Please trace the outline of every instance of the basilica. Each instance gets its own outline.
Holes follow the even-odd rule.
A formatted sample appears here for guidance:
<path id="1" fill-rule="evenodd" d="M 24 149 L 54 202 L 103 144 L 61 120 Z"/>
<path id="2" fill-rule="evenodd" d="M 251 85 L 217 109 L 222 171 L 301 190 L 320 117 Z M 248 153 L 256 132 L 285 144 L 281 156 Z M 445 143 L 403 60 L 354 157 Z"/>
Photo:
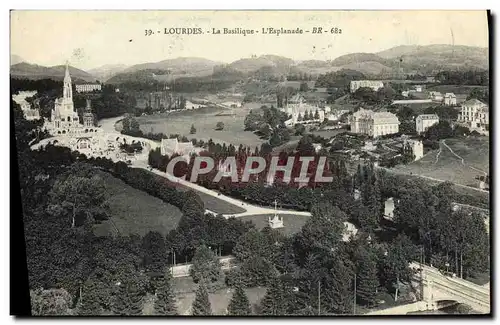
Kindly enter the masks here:
<path id="1" fill-rule="evenodd" d="M 80 123 L 80 118 L 74 106 L 73 97 L 72 83 L 68 65 L 66 63 L 66 67 L 63 86 L 63 96 L 55 100 L 54 107 L 51 112 L 51 118 L 50 122 L 46 122 L 45 126 L 49 133 L 54 136 L 59 135 L 76 135 L 86 133 L 100 132 L 100 128 L 94 127 L 94 119 L 92 113 L 91 115 L 90 101 L 87 101 L 87 105 L 84 116 L 84 123 Z"/>

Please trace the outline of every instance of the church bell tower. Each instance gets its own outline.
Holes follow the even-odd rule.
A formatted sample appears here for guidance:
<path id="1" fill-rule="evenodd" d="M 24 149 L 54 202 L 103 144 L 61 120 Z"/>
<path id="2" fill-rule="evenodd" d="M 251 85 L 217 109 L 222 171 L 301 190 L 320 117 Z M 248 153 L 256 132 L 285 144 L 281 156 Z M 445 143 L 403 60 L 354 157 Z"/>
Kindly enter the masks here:
<path id="1" fill-rule="evenodd" d="M 91 105 L 91 101 L 92 100 L 88 99 L 86 101 L 86 106 L 85 111 L 83 115 L 83 118 L 84 126 L 89 127 L 93 127 L 94 125 L 94 116 L 92 112 Z"/>
<path id="2" fill-rule="evenodd" d="M 72 86 L 71 77 L 69 71 L 69 64 L 70 63 L 66 62 L 66 67 L 64 80 L 63 97 L 64 101 L 69 102 L 73 102 L 72 93 Z"/>

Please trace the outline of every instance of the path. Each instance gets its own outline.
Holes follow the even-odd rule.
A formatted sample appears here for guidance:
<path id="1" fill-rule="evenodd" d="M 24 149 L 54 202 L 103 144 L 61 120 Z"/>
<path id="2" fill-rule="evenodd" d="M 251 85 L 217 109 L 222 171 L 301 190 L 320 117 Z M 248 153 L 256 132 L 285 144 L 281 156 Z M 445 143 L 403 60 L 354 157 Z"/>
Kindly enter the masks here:
<path id="1" fill-rule="evenodd" d="M 272 214 L 276 212 L 279 214 L 290 214 L 304 216 L 311 216 L 311 212 L 303 211 L 285 210 L 281 209 L 275 211 L 275 209 L 256 206 L 209 189 L 194 183 L 187 181 L 156 169 L 149 169 L 149 166 L 145 162 L 137 160 L 132 162 L 132 167 L 141 168 L 148 170 L 151 172 L 166 178 L 170 181 L 190 188 L 196 191 L 201 192 L 228 203 L 242 208 L 246 210 L 245 212 L 234 214 L 223 214 L 224 217 L 240 217 L 253 215 Z M 207 210 L 207 212 L 215 214 L 215 212 Z"/>
<path id="2" fill-rule="evenodd" d="M 439 157 L 442 151 L 442 148 L 440 144 L 439 150 L 436 156 L 436 158 L 434 164 L 434 165 L 437 164 L 437 163 L 439 159 Z"/>
<path id="3" fill-rule="evenodd" d="M 274 214 L 277 213 L 281 215 L 311 216 L 311 212 L 306 211 L 284 210 L 283 209 L 277 210 L 270 208 L 256 206 L 234 198 L 227 196 L 223 194 L 206 188 L 194 183 L 178 178 L 173 175 L 151 168 L 148 164 L 147 154 L 140 157 L 146 159 L 139 159 L 131 161 L 131 167 L 140 168 L 144 169 L 163 177 L 172 182 L 186 186 L 196 191 L 201 192 L 228 203 L 242 208 L 246 210 L 245 212 L 234 214 L 222 214 L 224 218 L 234 217 L 236 218 L 246 216 Z M 106 132 L 116 132 L 115 127 L 116 122 L 124 117 L 116 117 L 118 118 L 103 119 L 100 124 L 102 129 Z M 344 222 L 346 228 L 346 232 L 344 235 L 344 240 L 346 240 L 357 233 L 357 228 L 351 222 Z M 216 214 L 214 211 L 207 210 L 208 213 Z M 142 140 L 142 138 L 137 138 L 138 140 Z"/>
<path id="4" fill-rule="evenodd" d="M 196 191 L 201 192 L 231 204 L 242 208 L 246 210 L 245 212 L 236 214 L 226 214 L 222 216 L 227 217 L 232 216 L 235 217 L 239 217 L 255 215 L 270 214 L 274 214 L 276 211 L 270 208 L 260 207 L 252 205 L 240 200 L 232 198 L 215 191 L 206 188 L 196 184 L 176 177 L 170 174 L 154 169 L 150 169 L 146 159 L 144 160 L 139 159 L 132 161 L 132 167 L 145 169 L 156 174 L 166 178 L 171 182 L 180 184 L 188 187 Z M 115 129 L 115 124 L 124 117 L 115 117 L 117 118 L 102 119 L 100 125 L 105 132 L 117 132 Z M 304 216 L 311 216 L 311 212 L 288 210 L 276 210 L 280 214 L 290 214 Z M 215 214 L 215 212 L 208 210 L 207 212 Z"/>
<path id="5" fill-rule="evenodd" d="M 465 162 L 464 158 L 460 156 L 453 151 L 451 147 L 450 147 L 446 144 L 445 140 L 442 140 L 442 144 L 455 156 L 459 159 L 461 160 L 462 165 L 466 166 L 476 171 L 483 173 L 485 178 L 488 176 L 488 173 L 484 171 L 469 165 L 466 165 Z"/>

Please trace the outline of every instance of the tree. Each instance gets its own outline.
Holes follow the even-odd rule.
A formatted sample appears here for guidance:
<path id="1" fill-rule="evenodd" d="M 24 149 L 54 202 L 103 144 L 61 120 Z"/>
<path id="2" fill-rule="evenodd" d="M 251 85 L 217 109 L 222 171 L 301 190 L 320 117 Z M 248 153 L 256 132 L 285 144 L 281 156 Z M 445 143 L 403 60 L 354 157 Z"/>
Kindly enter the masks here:
<path id="1" fill-rule="evenodd" d="M 314 115 L 314 119 L 317 120 L 321 119 L 320 118 L 319 112 L 320 111 L 316 110 Z"/>
<path id="2" fill-rule="evenodd" d="M 487 89 L 477 88 L 473 88 L 470 92 L 467 98 L 467 100 L 475 98 L 483 102 L 484 103 L 489 104 L 489 90 Z"/>
<path id="3" fill-rule="evenodd" d="M 296 124 L 295 127 L 295 134 L 293 135 L 300 136 L 304 134 L 306 130 L 304 125 L 300 124 Z"/>
<path id="4" fill-rule="evenodd" d="M 450 125 L 451 124 L 447 121 L 441 121 L 441 119 L 438 123 L 431 126 L 426 130 L 424 138 L 431 140 L 440 140 L 449 138 L 453 136 L 453 130 Z"/>
<path id="5" fill-rule="evenodd" d="M 175 298 L 171 284 L 171 278 L 170 273 L 167 272 L 165 276 L 158 279 L 158 283 L 156 291 L 156 299 L 154 305 L 155 315 L 177 315 L 177 308 L 175 302 Z"/>
<path id="6" fill-rule="evenodd" d="M 107 194 L 102 179 L 97 175 L 90 177 L 84 177 L 71 173 L 69 175 L 65 175 L 57 180 L 48 194 L 50 203 L 49 206 L 49 211 L 53 213 L 69 213 L 71 217 L 71 227 L 75 227 L 77 222 L 77 217 L 85 218 L 83 221 L 95 218 L 99 216 L 106 215 L 108 210 L 107 201 Z"/>
<path id="7" fill-rule="evenodd" d="M 390 244 L 387 253 L 384 258 L 385 270 L 384 274 L 390 288 L 395 290 L 394 296 L 394 300 L 397 301 L 401 281 L 410 281 L 412 272 L 409 268 L 409 263 L 415 258 L 416 252 L 416 246 L 411 242 L 410 238 L 403 234 L 399 234 Z"/>
<path id="8" fill-rule="evenodd" d="M 296 149 L 300 156 L 314 156 L 315 154 L 315 149 L 313 145 L 313 140 L 310 135 L 304 135 L 299 141 Z"/>
<path id="9" fill-rule="evenodd" d="M 398 117 L 400 121 L 408 121 L 412 123 L 414 126 L 413 117 L 416 115 L 414 111 L 411 107 L 407 106 L 403 106 L 397 110 L 396 114 Z"/>
<path id="10" fill-rule="evenodd" d="M 168 255 L 164 236 L 158 232 L 154 232 L 150 231 L 144 236 L 142 241 L 143 257 L 143 264 L 148 272 L 154 275 L 163 274 L 167 263 Z"/>
<path id="11" fill-rule="evenodd" d="M 307 92 L 309 90 L 309 86 L 308 86 L 307 82 L 301 82 L 299 87 L 299 91 L 302 92 Z"/>
<path id="12" fill-rule="evenodd" d="M 195 134 L 196 132 L 196 128 L 195 128 L 193 123 L 190 130 L 190 134 Z"/>
<path id="13" fill-rule="evenodd" d="M 138 278 L 133 275 L 129 275 L 126 279 L 116 284 L 117 289 L 113 299 L 111 308 L 114 314 L 122 316 L 135 315 L 141 315 L 143 307 L 143 299 L 146 294 L 145 289 Z"/>
<path id="14" fill-rule="evenodd" d="M 322 309 L 338 314 L 348 314 L 352 312 L 353 292 L 353 271 L 350 265 L 350 261 L 345 260 L 340 256 L 334 260 L 333 267 L 326 274 L 326 276 L 323 282 L 321 305 L 322 303 Z"/>
<path id="15" fill-rule="evenodd" d="M 216 128 L 214 129 L 219 130 L 223 130 L 224 128 L 224 123 L 220 121 L 218 123 L 217 121 Z"/>
<path id="16" fill-rule="evenodd" d="M 210 301 L 209 300 L 208 292 L 205 284 L 203 280 L 201 281 L 200 281 L 198 289 L 196 293 L 195 299 L 192 305 L 192 315 L 197 316 L 208 316 L 212 314 Z"/>
<path id="17" fill-rule="evenodd" d="M 212 251 L 211 249 L 204 245 L 202 245 L 197 248 L 192 261 L 192 266 L 190 270 L 190 274 L 195 282 L 199 282 L 202 278 L 209 283 L 219 281 L 223 276 L 221 266 L 218 259 Z"/>
<path id="18" fill-rule="evenodd" d="M 278 133 L 279 132 L 274 131 L 271 136 L 270 140 L 269 141 L 270 146 L 274 147 L 279 146 L 282 142 L 280 137 Z"/>
<path id="19" fill-rule="evenodd" d="M 32 315 L 42 316 L 51 315 L 68 315 L 71 304 L 72 298 L 70 294 L 66 290 L 62 289 L 50 289 L 48 290 L 39 289 L 30 291 L 31 303 L 31 311 Z"/>
<path id="20" fill-rule="evenodd" d="M 102 314 L 103 309 L 101 305 L 101 300 L 100 296 L 103 292 L 100 292 L 98 284 L 94 280 L 90 279 L 85 282 L 85 283 L 82 289 L 81 297 L 79 303 L 78 310 L 78 314 L 84 316 L 98 316 Z"/>
<path id="21" fill-rule="evenodd" d="M 374 254 L 366 249 L 362 249 L 358 257 L 357 287 L 356 289 L 358 302 L 363 305 L 370 307 L 374 305 L 376 297 L 377 290 L 379 286 L 379 282 L 377 274 L 377 265 L 376 260 Z"/>
<path id="22" fill-rule="evenodd" d="M 251 257 L 245 260 L 238 269 L 234 269 L 229 272 L 226 277 L 226 281 L 229 286 L 253 287 L 262 286 L 267 286 L 280 274 L 271 261 L 256 255 L 255 257 Z"/>
<path id="23" fill-rule="evenodd" d="M 237 286 L 228 307 L 228 314 L 231 315 L 242 316 L 249 315 L 251 314 L 251 310 L 248 298 L 245 293 L 245 292 L 241 286 Z"/>
<path id="24" fill-rule="evenodd" d="M 337 207 L 328 202 L 321 202 L 314 205 L 311 210 L 312 215 L 308 220 L 297 237 L 303 252 L 308 252 L 316 250 L 321 250 L 327 252 L 334 252 L 340 241 L 342 240 L 345 229 L 344 222 L 348 216 Z"/>
<path id="25" fill-rule="evenodd" d="M 267 289 L 266 294 L 262 299 L 260 303 L 260 314 L 265 315 L 286 315 L 292 313 L 293 305 L 292 301 L 293 294 L 292 290 L 278 278 L 272 282 L 271 286 Z"/>

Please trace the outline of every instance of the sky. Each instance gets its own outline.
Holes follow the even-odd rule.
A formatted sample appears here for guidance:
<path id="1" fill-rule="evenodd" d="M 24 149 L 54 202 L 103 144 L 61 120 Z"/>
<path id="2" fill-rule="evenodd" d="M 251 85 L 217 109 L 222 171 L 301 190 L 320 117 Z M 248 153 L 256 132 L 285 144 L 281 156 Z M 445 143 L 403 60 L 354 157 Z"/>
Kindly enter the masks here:
<path id="1" fill-rule="evenodd" d="M 395 46 L 406 45 L 453 44 L 488 47 L 488 27 L 486 11 L 107 11 L 11 11 L 11 54 L 18 55 L 28 62 L 46 66 L 61 65 L 68 60 L 72 66 L 87 70 L 109 64 L 121 64 L 130 65 L 148 62 L 153 62 L 180 57 L 201 57 L 227 63 L 254 55 L 272 54 L 284 56 L 297 60 L 329 60 L 345 54 L 360 52 L 378 52 Z M 216 35 L 206 32 L 213 29 L 230 28 L 257 29 L 260 33 L 252 35 Z M 310 33 L 277 36 L 262 34 L 262 28 L 309 29 Z M 163 35 L 164 28 L 187 28 L 201 28 L 204 34 L 190 35 Z M 321 27 L 329 32 L 321 34 L 311 34 L 313 27 Z M 342 30 L 341 34 L 330 34 L 331 29 L 336 27 Z M 153 35 L 145 36 L 147 29 L 154 31 Z"/>

